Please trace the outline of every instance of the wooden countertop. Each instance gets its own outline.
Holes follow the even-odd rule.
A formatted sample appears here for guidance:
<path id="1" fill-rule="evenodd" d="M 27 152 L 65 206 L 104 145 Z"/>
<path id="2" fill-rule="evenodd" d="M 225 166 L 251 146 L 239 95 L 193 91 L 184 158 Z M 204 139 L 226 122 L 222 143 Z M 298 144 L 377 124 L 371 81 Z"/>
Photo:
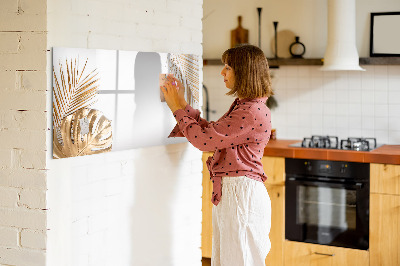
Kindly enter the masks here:
<path id="1" fill-rule="evenodd" d="M 299 142 L 302 140 L 270 140 L 264 151 L 264 156 L 271 156 L 291 158 L 313 159 L 322 160 L 347 161 L 355 162 L 376 163 L 396 164 L 400 164 L 400 145 L 384 145 L 378 148 L 368 152 L 364 151 L 340 150 L 309 148 L 291 147 L 287 145 Z"/>

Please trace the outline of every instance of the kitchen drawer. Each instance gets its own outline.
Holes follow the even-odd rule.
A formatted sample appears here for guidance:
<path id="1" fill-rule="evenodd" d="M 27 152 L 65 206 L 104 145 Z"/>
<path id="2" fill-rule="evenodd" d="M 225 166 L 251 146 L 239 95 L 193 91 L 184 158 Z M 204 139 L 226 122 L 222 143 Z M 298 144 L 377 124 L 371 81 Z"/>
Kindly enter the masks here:
<path id="1" fill-rule="evenodd" d="M 369 265 L 369 251 L 353 249 L 337 247 L 298 242 L 285 240 L 285 249 L 284 253 L 285 261 L 284 265 L 287 266 L 335 266 L 364 266 Z"/>

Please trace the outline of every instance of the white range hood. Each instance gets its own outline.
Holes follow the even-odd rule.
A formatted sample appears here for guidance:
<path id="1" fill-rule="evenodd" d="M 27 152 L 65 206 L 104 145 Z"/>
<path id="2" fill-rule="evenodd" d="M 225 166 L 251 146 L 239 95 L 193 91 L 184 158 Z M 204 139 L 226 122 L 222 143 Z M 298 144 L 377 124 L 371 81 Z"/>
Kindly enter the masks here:
<path id="1" fill-rule="evenodd" d="M 366 70 L 359 66 L 359 58 L 356 46 L 356 25 L 355 16 L 356 12 L 355 5 L 356 7 L 355 0 L 328 0 L 328 41 L 323 64 L 320 70 L 327 71 L 352 70 L 364 71 Z"/>

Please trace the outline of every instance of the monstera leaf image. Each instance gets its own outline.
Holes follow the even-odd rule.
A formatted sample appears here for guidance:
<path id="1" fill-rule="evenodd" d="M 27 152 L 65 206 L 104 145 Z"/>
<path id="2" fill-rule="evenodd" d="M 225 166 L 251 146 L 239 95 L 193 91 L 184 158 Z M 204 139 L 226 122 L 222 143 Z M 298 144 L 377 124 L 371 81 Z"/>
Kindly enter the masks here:
<path id="1" fill-rule="evenodd" d="M 87 58 L 82 68 L 79 65 L 79 58 L 74 58 L 76 59 L 65 60 L 65 65 L 60 62 L 57 70 L 53 67 L 53 128 L 59 129 L 62 119 L 82 108 L 88 108 L 97 101 L 97 94 L 99 87 L 99 81 L 97 69 L 90 70 L 87 68 L 88 60 Z M 61 141 L 60 131 L 56 130 L 58 140 Z"/>
<path id="2" fill-rule="evenodd" d="M 53 157 L 58 158 L 73 157 L 107 152 L 111 151 L 112 145 L 112 132 L 111 121 L 106 118 L 100 111 L 94 109 L 82 108 L 70 115 L 69 115 L 62 119 L 59 131 L 62 139 L 58 139 L 55 127 L 53 134 Z"/>

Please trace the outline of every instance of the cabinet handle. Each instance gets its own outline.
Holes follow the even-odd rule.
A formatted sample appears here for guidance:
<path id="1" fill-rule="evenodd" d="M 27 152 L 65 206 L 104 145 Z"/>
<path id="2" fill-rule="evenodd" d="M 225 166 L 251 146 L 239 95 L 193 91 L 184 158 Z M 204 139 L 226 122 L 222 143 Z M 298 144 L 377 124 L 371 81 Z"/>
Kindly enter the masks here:
<path id="1" fill-rule="evenodd" d="M 321 255 L 329 256 L 333 256 L 336 254 L 328 254 L 324 253 L 314 252 L 314 254 Z"/>

